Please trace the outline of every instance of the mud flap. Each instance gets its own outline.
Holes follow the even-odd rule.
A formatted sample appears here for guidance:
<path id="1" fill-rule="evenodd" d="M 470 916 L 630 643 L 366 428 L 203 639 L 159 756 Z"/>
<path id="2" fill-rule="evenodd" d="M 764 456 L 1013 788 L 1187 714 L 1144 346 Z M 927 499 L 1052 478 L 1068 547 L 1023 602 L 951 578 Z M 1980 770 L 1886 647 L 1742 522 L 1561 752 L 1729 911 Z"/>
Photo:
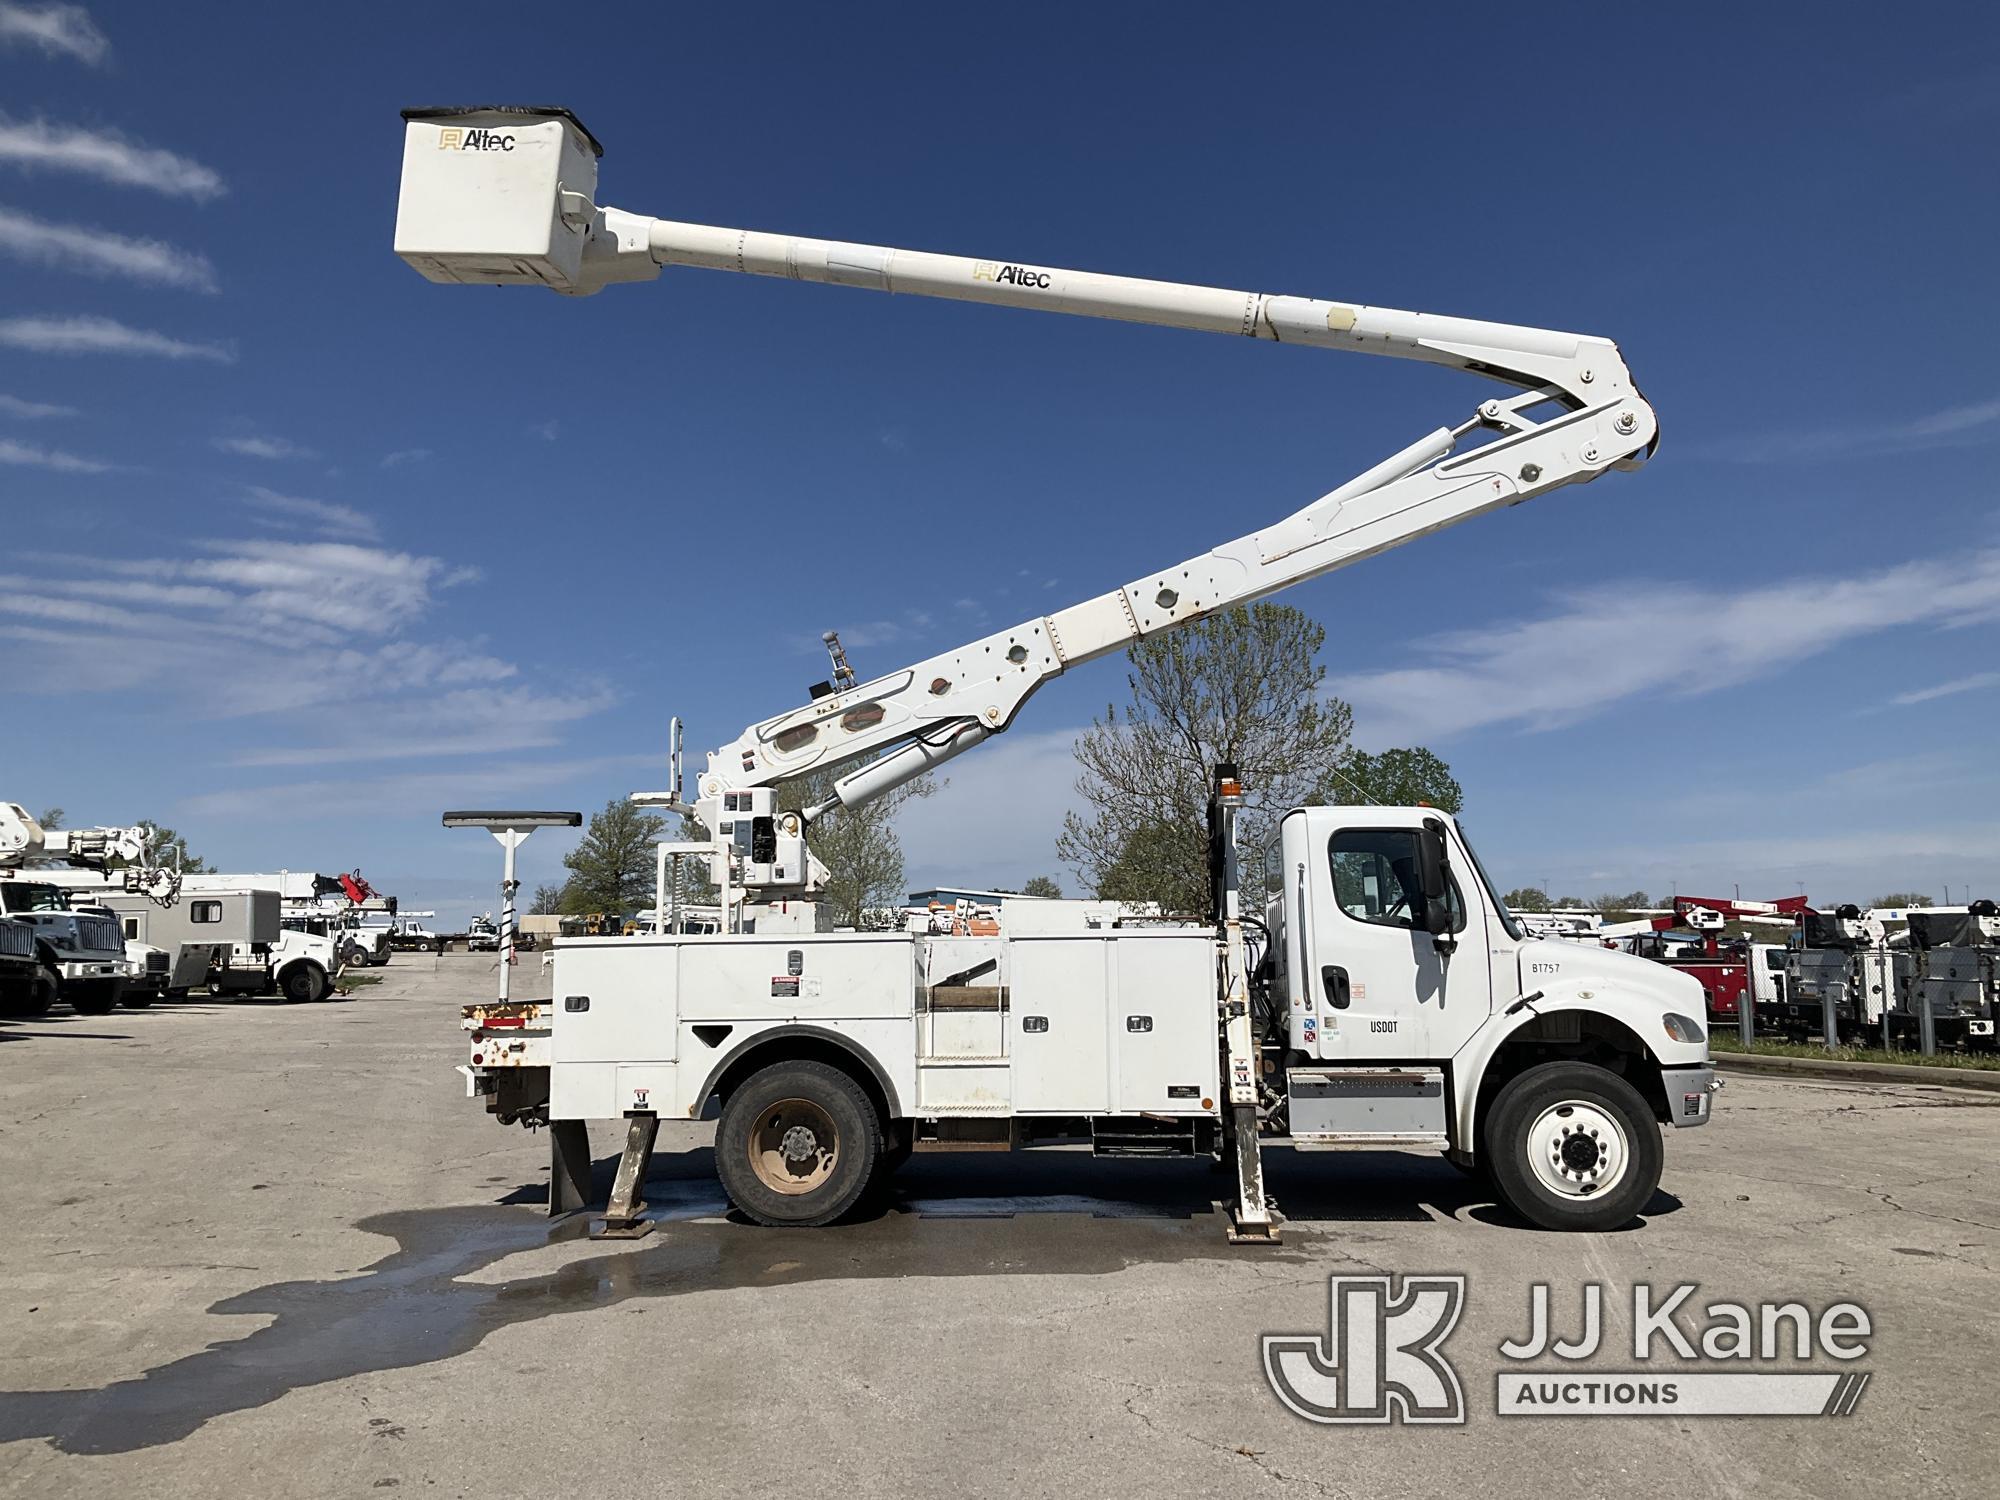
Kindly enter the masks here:
<path id="1" fill-rule="evenodd" d="M 554 1217 L 584 1209 L 589 1202 L 592 1184 L 592 1166 L 587 1123 L 582 1120 L 558 1120 L 549 1126 L 551 1152 L 548 1215 Z"/>

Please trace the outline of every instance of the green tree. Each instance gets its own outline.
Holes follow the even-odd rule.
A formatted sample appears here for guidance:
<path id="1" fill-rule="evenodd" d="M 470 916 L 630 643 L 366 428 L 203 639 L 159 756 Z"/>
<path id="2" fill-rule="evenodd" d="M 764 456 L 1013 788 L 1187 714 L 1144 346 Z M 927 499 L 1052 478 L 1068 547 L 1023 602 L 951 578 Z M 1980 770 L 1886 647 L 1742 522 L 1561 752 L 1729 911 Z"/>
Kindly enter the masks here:
<path id="1" fill-rule="evenodd" d="M 1463 794 L 1447 763 L 1425 747 L 1388 749 L 1378 754 L 1354 750 L 1329 776 L 1317 790 L 1318 799 L 1326 803 L 1396 806 L 1426 805 L 1454 815 L 1462 810 Z"/>
<path id="2" fill-rule="evenodd" d="M 1523 887 L 1508 892 L 1503 899 L 1508 907 L 1516 912 L 1539 913 L 1552 910 L 1551 900 L 1545 892 L 1536 887 Z"/>
<path id="3" fill-rule="evenodd" d="M 612 798 L 601 812 L 592 815 L 582 840 L 563 860 L 571 875 L 562 892 L 562 907 L 571 914 L 598 912 L 629 914 L 652 904 L 655 869 L 654 846 L 665 832 L 666 820 L 621 798 Z"/>
<path id="4" fill-rule="evenodd" d="M 1602 894 L 1586 905 L 1599 912 L 1608 914 L 1625 913 L 1651 908 L 1655 902 L 1642 888 L 1621 896 L 1610 893 Z"/>
<path id="5" fill-rule="evenodd" d="M 1877 897 L 1869 904 L 1874 907 L 1889 908 L 1931 908 L 1934 904 L 1930 897 L 1914 892 L 1907 893 L 1891 893 Z"/>
<path id="6" fill-rule="evenodd" d="M 1249 799 L 1239 821 L 1239 845 L 1245 869 L 1256 870 L 1282 812 L 1307 800 L 1347 754 L 1353 714 L 1346 703 L 1322 695 L 1324 629 L 1293 607 L 1262 603 L 1231 609 L 1135 644 L 1128 654 L 1128 704 L 1109 708 L 1075 744 L 1080 771 L 1077 787 L 1086 809 L 1066 817 L 1057 856 L 1076 870 L 1084 886 L 1109 899 L 1158 902 L 1171 911 L 1202 912 L 1208 903 L 1206 814 L 1214 765 L 1235 763 Z"/>
<path id="7" fill-rule="evenodd" d="M 189 851 L 184 836 L 168 826 L 149 823 L 145 825 L 150 831 L 148 846 L 151 860 L 155 865 L 179 868 L 183 873 L 192 874 L 209 873 L 212 867 Z"/>
<path id="8" fill-rule="evenodd" d="M 839 807 L 817 820 L 808 832 L 808 847 L 826 868 L 826 883 L 818 898 L 821 911 L 832 926 L 862 929 L 872 913 L 900 905 L 904 895 L 904 854 L 894 826 L 899 810 L 913 799 L 933 795 L 938 783 L 924 775 L 856 808 Z M 787 810 L 808 808 L 830 799 L 835 782 L 859 767 L 853 762 L 819 769 L 778 786 L 777 806 Z"/>
<path id="9" fill-rule="evenodd" d="M 44 830 L 50 831 L 59 830 L 62 826 L 66 811 L 60 806 L 53 806 L 41 812 L 36 820 Z"/>
<path id="10" fill-rule="evenodd" d="M 1062 895 L 1061 887 L 1053 877 L 1045 875 L 1031 876 L 1024 884 L 1020 893 L 1024 896 L 1051 899 L 1059 899 Z"/>
<path id="11" fill-rule="evenodd" d="M 560 914 L 563 910 L 563 887 L 553 884 L 539 884 L 535 888 L 527 909 L 529 915 L 547 915 Z"/>
<path id="12" fill-rule="evenodd" d="M 699 858 L 685 858 L 677 861 L 681 901 L 690 905 L 713 905 L 719 894 L 710 876 L 707 861 Z M 709 833 L 692 814 L 679 814 L 678 839 L 687 842 L 712 842 Z"/>

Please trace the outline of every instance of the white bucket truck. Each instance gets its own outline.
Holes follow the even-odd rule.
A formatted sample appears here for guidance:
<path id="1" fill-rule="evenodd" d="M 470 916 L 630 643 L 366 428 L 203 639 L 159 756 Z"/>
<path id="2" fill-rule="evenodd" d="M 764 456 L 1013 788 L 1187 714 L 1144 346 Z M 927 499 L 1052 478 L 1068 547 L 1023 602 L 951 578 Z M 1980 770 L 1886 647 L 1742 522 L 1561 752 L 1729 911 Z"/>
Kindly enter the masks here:
<path id="1" fill-rule="evenodd" d="M 704 226 L 632 215 L 595 202 L 598 144 L 566 110 L 469 108 L 408 111 L 395 249 L 430 281 L 474 285 L 542 285 L 575 295 L 692 266 L 1140 322 L 1427 361 L 1491 378 L 1510 388 L 1284 519 L 1102 594 L 861 683 L 840 670 L 803 705 L 755 725 L 710 756 L 691 804 L 680 787 L 635 799 L 695 816 L 710 837 L 680 851 L 708 859 L 725 930 L 558 942 L 552 1001 L 468 1007 L 468 1086 L 501 1120 L 554 1125 L 554 1209 L 579 1206 L 588 1182 L 587 1120 L 629 1122 L 606 1230 L 643 1234 L 638 1197 L 659 1118 L 717 1115 L 716 1161 L 725 1189 L 747 1216 L 769 1225 L 820 1225 L 847 1213 L 909 1151 L 1084 1140 L 1102 1154 L 1217 1154 L 1234 1168 L 1233 1236 L 1269 1241 L 1278 1225 L 1262 1184 L 1261 1147 L 1420 1149 L 1486 1167 L 1504 1199 L 1537 1225 L 1598 1230 L 1629 1221 L 1651 1198 L 1663 1167 L 1662 1128 L 1704 1124 L 1713 1086 L 1697 982 L 1632 956 L 1528 937 L 1500 902 L 1454 820 L 1424 808 L 1305 808 L 1283 820 L 1281 888 L 1245 909 L 1235 875 L 1236 774 L 1216 767 L 1211 833 L 1214 908 L 1202 922 L 1009 932 L 980 936 L 775 930 L 766 915 L 809 904 L 824 876 L 807 840 L 818 818 L 880 795 L 1003 732 L 1039 685 L 1089 660 L 1490 511 L 1644 462 L 1658 429 L 1616 346 L 1601 338 L 1370 307 Z M 809 770 L 853 766 L 819 806 L 780 807 L 777 788 Z"/>

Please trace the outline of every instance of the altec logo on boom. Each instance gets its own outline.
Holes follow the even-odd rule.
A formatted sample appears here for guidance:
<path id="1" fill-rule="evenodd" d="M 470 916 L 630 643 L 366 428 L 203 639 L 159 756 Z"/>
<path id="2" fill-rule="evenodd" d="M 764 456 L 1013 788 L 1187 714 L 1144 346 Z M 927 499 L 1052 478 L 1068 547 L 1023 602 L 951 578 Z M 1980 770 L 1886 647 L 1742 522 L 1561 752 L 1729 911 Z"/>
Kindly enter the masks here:
<path id="1" fill-rule="evenodd" d="M 457 127 L 446 127 L 439 131 L 438 149 L 482 151 L 494 150 L 510 152 L 515 148 L 515 137 L 512 133 L 498 132 L 481 127 L 468 129 Z"/>
<path id="2" fill-rule="evenodd" d="M 975 262 L 972 279 L 1048 290 L 1051 285 L 1051 277 L 1049 273 L 1010 263 Z"/>

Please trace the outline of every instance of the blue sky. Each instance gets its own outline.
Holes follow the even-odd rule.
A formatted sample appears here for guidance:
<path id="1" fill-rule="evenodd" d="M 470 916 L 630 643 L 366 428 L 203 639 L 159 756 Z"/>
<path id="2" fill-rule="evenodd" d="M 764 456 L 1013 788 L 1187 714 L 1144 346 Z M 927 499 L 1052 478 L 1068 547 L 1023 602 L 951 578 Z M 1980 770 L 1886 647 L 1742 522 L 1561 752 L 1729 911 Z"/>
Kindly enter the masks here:
<path id="1" fill-rule="evenodd" d="M 404 104 L 529 100 L 567 103 L 605 143 L 599 199 L 641 213 L 1563 327 L 1617 338 L 1663 424 L 1656 462 L 1465 526 L 1286 595 L 1328 627 L 1327 667 L 1367 746 L 1425 742 L 1452 762 L 1485 858 L 1503 883 L 1864 898 L 1892 889 L 2000 891 L 1996 313 L 2000 25 L 1986 7 L 1543 7 L 1507 20 L 1475 7 L 1075 7 L 781 9 L 0 4 L 0 506 L 9 539 L 0 615 L 9 678 L 0 795 L 95 822 L 166 819 L 223 868 L 360 868 L 415 907 L 490 905 L 492 842 L 437 827 L 447 805 L 594 806 L 661 780 L 669 715 L 704 749 L 797 702 L 824 671 L 818 632 L 838 626 L 864 676 L 1097 592 L 1281 516 L 1427 430 L 1460 421 L 1492 387 L 1430 366 L 685 270 L 588 299 L 430 286 L 390 253 Z M 1061 679 L 905 821 L 911 880 L 1008 883 L 1051 868 L 1076 731 L 1123 688 L 1109 661 Z M 523 851 L 526 880 L 555 878 L 568 836 L 542 833 Z"/>

